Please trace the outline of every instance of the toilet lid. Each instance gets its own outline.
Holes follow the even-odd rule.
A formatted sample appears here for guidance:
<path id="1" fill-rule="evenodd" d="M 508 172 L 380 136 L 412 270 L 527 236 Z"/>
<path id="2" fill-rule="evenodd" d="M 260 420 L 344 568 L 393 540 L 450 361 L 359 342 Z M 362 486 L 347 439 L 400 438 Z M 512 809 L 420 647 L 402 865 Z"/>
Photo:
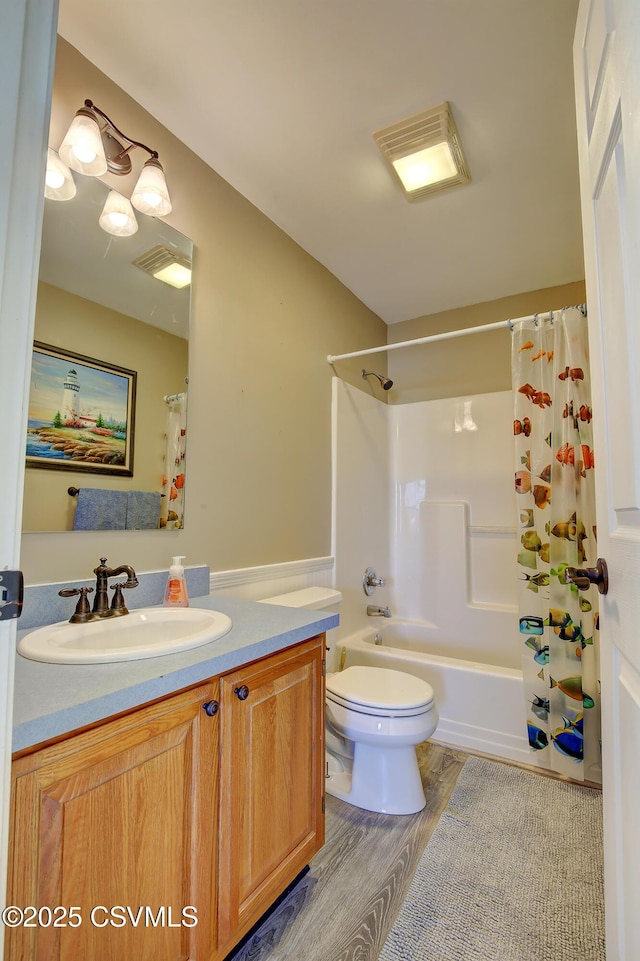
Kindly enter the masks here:
<path id="1" fill-rule="evenodd" d="M 376 708 L 382 711 L 407 711 L 426 708 L 434 701 L 434 692 L 431 686 L 425 681 L 407 673 L 389 669 L 363 666 L 351 666 L 340 672 L 328 677 L 326 683 L 327 695 L 338 702 L 343 701 L 367 708 Z"/>

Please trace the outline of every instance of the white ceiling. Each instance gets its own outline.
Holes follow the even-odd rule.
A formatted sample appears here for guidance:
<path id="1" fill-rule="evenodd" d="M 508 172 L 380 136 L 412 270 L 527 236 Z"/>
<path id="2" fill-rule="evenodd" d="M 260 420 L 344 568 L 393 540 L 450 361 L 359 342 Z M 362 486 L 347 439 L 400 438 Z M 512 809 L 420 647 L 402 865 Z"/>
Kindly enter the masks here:
<path id="1" fill-rule="evenodd" d="M 578 0 L 181 0 L 60 0 L 59 32 L 331 272 L 388 323 L 583 278 L 571 47 Z M 473 182 L 416 203 L 408 203 L 391 177 L 371 136 L 376 129 L 449 100 L 468 159 Z M 169 187 L 180 171 L 166 169 Z"/>

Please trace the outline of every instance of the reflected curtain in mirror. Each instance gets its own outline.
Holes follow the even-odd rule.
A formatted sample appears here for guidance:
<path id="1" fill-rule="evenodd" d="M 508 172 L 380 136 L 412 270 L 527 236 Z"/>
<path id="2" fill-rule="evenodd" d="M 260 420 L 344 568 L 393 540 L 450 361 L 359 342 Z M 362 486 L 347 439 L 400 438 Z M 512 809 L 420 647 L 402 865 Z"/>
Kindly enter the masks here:
<path id="1" fill-rule="evenodd" d="M 173 395 L 164 396 L 167 407 L 167 415 L 165 471 L 162 481 L 162 488 L 165 495 L 161 507 L 160 526 L 167 529 L 181 529 L 184 525 L 185 473 L 187 394 L 184 392 Z"/>

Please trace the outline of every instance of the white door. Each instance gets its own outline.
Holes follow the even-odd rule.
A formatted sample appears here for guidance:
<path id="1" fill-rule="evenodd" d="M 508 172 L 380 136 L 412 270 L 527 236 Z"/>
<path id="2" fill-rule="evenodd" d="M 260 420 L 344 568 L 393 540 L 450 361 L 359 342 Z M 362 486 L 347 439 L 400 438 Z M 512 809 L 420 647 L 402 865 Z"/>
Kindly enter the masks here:
<path id="1" fill-rule="evenodd" d="M 574 47 L 578 134 L 593 393 L 599 555 L 608 562 L 610 586 L 600 606 L 603 731 L 603 788 L 605 845 L 605 896 L 608 961 L 637 961 L 640 957 L 640 690 L 640 5 L 639 0 L 580 0 Z"/>
<path id="2" fill-rule="evenodd" d="M 35 296 L 43 201 L 42 190 L 45 149 L 47 138 L 57 8 L 54 0 L 2 0 L 0 40 L 0 141 L 3 145 L 0 154 L 0 412 L 0 463 L 2 467 L 2 508 L 0 512 L 0 569 L 19 568 L 20 523 L 24 464 L 24 444 Z M 16 620 L 2 620 L 0 624 L 0 907 L 4 904 L 7 857 L 10 745 Z M 0 929 L 0 958 L 3 950 L 3 933 Z"/>

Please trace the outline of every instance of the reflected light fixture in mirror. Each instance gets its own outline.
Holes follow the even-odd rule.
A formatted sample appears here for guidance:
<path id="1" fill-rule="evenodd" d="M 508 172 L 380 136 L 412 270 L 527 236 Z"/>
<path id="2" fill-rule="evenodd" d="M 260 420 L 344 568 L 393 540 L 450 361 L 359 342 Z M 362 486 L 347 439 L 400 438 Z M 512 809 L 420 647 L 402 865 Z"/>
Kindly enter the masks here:
<path id="1" fill-rule="evenodd" d="M 181 289 L 191 284 L 192 267 L 190 259 L 163 245 L 157 245 L 132 261 L 133 264 L 148 273 L 156 279 L 177 289 Z"/>
<path id="2" fill-rule="evenodd" d="M 47 155 L 47 163 L 45 181 L 45 197 L 52 200 L 63 201 L 71 199 L 76 195 L 77 189 L 70 170 L 66 164 L 62 161 L 56 152 L 49 147 Z"/>
<path id="3" fill-rule="evenodd" d="M 133 211 L 131 203 L 128 199 L 113 189 L 109 193 L 99 220 L 100 227 L 107 232 L 117 236 L 130 236 L 137 232 L 138 224 Z"/>
<path id="4" fill-rule="evenodd" d="M 60 147 L 58 160 L 69 169 L 85 175 L 99 177 L 108 172 L 120 176 L 128 175 L 132 171 L 131 151 L 138 147 L 150 155 L 144 164 L 130 201 L 112 190 L 99 221 L 101 228 L 117 236 L 128 236 L 136 232 L 137 224 L 132 207 L 147 215 L 161 217 L 168 215 L 172 208 L 163 169 L 159 161 L 157 152 L 148 146 L 125 135 L 101 109 L 87 99 L 78 111 L 65 136 Z M 60 175 L 54 172 L 54 160 L 50 153 L 47 166 L 47 178 L 57 181 Z M 70 199 L 71 193 L 68 198 L 57 194 L 56 199 Z"/>

